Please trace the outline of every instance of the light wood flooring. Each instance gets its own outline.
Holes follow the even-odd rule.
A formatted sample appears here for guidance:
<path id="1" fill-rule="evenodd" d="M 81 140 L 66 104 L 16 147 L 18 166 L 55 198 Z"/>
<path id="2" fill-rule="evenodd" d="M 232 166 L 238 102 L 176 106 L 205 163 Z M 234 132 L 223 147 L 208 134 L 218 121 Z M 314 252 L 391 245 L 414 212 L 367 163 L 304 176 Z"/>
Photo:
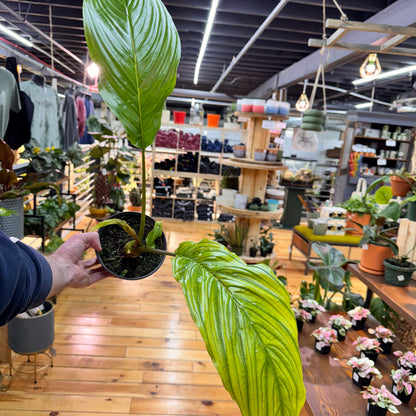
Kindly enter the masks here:
<path id="1" fill-rule="evenodd" d="M 126 415 L 149 416 L 240 416 L 238 408 L 222 385 L 219 377 L 206 351 L 200 335 L 190 316 L 180 287 L 171 274 L 171 262 L 168 258 L 160 270 L 152 277 L 137 281 L 127 281 L 110 278 L 86 289 L 68 289 L 59 295 L 55 309 L 55 347 L 57 354 L 54 360 L 54 366 L 41 373 L 37 384 L 33 384 L 33 376 L 20 373 L 14 374 L 9 391 L 0 393 L 0 416 L 122 416 Z M 295 250 L 293 260 L 287 260 L 292 231 L 275 229 L 276 254 L 282 265 L 281 272 L 288 278 L 288 291 L 296 297 L 301 280 L 311 280 L 311 272 L 304 277 L 305 259 Z M 181 241 L 188 240 L 199 241 L 214 229 L 216 224 L 164 221 L 164 227 L 168 242 L 168 249 L 174 250 Z"/>

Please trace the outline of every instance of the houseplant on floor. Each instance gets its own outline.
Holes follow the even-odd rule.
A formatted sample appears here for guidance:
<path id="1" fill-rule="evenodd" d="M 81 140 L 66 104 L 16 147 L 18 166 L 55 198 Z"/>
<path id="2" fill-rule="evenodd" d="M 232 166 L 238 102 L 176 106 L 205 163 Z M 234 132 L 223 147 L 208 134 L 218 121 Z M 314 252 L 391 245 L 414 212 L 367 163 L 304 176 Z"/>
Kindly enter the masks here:
<path id="1" fill-rule="evenodd" d="M 394 414 L 400 413 L 396 406 L 403 404 L 396 396 L 389 392 L 385 385 L 383 385 L 379 388 L 377 388 L 372 386 L 368 386 L 365 391 L 360 392 L 363 394 L 363 398 L 368 400 L 368 403 L 366 416 L 385 416 L 388 411 Z"/>
<path id="2" fill-rule="evenodd" d="M 374 377 L 383 378 L 380 372 L 375 366 L 375 362 L 366 357 L 360 358 L 356 357 L 352 357 L 347 363 L 347 365 L 351 366 L 353 370 L 352 375 L 352 382 L 360 388 L 368 386 L 371 382 Z"/>
<path id="3" fill-rule="evenodd" d="M 179 245 L 172 262 L 174 276 L 181 284 L 193 319 L 200 330 L 208 351 L 222 379 L 224 385 L 238 405 L 243 416 L 286 416 L 298 414 L 303 405 L 305 397 L 294 314 L 290 307 L 290 297 L 283 285 L 266 265 L 247 266 L 243 261 L 220 244 L 204 238 L 200 243 L 186 242 Z M 99 85 L 100 95 L 123 124 L 128 138 L 141 152 L 142 167 L 145 165 L 145 149 L 152 144 L 159 128 L 164 102 L 175 86 L 176 70 L 180 57 L 179 37 L 170 17 L 160 0 L 122 0 L 115 2 L 108 0 L 85 0 L 83 4 L 84 26 L 91 59 L 101 67 L 102 73 Z M 142 214 L 138 231 L 137 258 L 144 251 L 155 252 L 153 248 L 148 246 L 145 236 L 146 174 L 142 168 Z"/>

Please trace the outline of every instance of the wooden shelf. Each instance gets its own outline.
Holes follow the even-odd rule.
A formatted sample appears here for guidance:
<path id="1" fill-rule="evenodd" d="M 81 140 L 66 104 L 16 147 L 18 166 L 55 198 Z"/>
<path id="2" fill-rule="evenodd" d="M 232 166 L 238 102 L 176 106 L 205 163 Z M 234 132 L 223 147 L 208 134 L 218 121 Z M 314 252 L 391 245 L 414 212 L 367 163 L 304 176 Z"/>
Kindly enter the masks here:
<path id="1" fill-rule="evenodd" d="M 287 166 L 283 166 L 281 162 L 258 161 L 253 159 L 241 158 L 231 158 L 227 161 L 227 165 L 230 166 L 248 169 L 268 171 L 273 170 L 287 170 L 288 168 Z"/>
<path id="2" fill-rule="evenodd" d="M 199 178 L 204 179 L 221 180 L 223 176 L 219 175 L 210 174 L 191 172 L 171 171 L 154 169 L 153 172 L 153 177 L 162 176 L 176 177 L 185 178 Z"/>
<path id="3" fill-rule="evenodd" d="M 356 139 L 374 140 L 378 140 L 383 141 L 392 140 L 399 143 L 409 143 L 410 145 L 410 141 L 408 140 L 401 140 L 389 138 L 381 138 L 371 137 L 356 135 L 355 138 Z"/>
<path id="4" fill-rule="evenodd" d="M 405 162 L 407 161 L 406 159 L 390 158 L 384 157 L 382 158 L 378 156 L 363 156 L 363 158 L 374 159 L 382 159 L 396 161 L 401 161 Z"/>
<path id="5" fill-rule="evenodd" d="M 287 116 L 276 114 L 259 113 L 247 112 L 235 112 L 234 115 L 239 116 L 251 118 L 269 119 L 276 120 L 288 120 L 289 117 Z"/>
<path id="6" fill-rule="evenodd" d="M 238 209 L 231 207 L 221 205 L 217 205 L 221 212 L 228 213 L 235 216 L 243 218 L 254 219 L 273 220 L 271 219 L 279 220 L 281 217 L 283 212 L 282 210 L 272 211 L 256 211 L 245 209 Z"/>

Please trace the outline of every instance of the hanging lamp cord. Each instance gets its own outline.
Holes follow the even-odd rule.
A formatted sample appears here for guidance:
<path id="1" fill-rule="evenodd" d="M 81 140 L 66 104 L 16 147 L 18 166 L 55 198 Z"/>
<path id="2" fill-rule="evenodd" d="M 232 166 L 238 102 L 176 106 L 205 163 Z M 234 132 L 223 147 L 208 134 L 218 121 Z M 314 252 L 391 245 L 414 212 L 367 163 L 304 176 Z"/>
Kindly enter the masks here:
<path id="1" fill-rule="evenodd" d="M 337 1 L 338 0 L 333 0 L 333 2 L 338 9 L 341 15 L 341 20 L 348 20 L 348 18 L 346 14 L 345 14 L 340 6 Z"/>

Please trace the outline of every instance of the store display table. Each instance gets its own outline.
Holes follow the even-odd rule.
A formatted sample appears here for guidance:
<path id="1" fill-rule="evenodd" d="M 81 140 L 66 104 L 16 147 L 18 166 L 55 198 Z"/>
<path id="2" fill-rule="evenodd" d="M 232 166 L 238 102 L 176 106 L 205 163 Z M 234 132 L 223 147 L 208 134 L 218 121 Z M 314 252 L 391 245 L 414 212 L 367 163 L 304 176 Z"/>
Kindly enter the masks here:
<path id="1" fill-rule="evenodd" d="M 367 294 L 365 304 L 366 307 L 368 307 L 374 292 L 378 296 L 402 317 L 407 322 L 414 328 L 416 328 L 416 282 L 412 279 L 408 287 L 397 287 L 385 283 L 384 276 L 375 275 L 361 271 L 356 264 L 350 263 L 348 266 L 348 270 L 356 277 L 367 286 Z"/>
<path id="2" fill-rule="evenodd" d="M 312 244 L 315 242 L 320 242 L 327 243 L 334 246 L 343 246 L 349 248 L 347 257 L 350 258 L 351 248 L 354 247 L 358 247 L 358 244 L 361 238 L 360 236 L 342 235 L 315 235 L 311 229 L 303 225 L 296 225 L 293 230 L 291 244 L 289 248 L 289 260 L 292 256 L 293 247 L 295 247 L 306 257 L 305 276 L 308 272 L 308 261 L 312 259 L 320 259 L 317 257 L 312 257 Z"/>
<path id="3" fill-rule="evenodd" d="M 302 330 L 299 334 L 299 344 L 303 370 L 303 375 L 306 392 L 306 405 L 310 410 L 309 414 L 316 416 L 364 416 L 367 403 L 363 398 L 359 388 L 352 383 L 352 369 L 346 363 L 353 356 L 359 355 L 352 343 L 358 336 L 369 336 L 367 331 L 348 331 L 345 341 L 333 344 L 329 355 L 322 355 L 314 350 L 314 339 L 311 333 L 320 326 L 327 326 L 327 321 L 331 314 L 327 312 L 318 317 L 314 324 L 305 323 Z M 375 365 L 383 375 L 382 379 L 374 379 L 371 384 L 376 387 L 380 387 L 383 383 L 391 391 L 392 385 L 390 374 L 391 369 L 396 368 L 395 356 L 380 354 Z M 409 404 L 397 406 L 401 416 L 414 415 L 413 409 L 416 405 L 416 396 L 412 396 Z M 394 351 L 401 348 L 397 342 L 393 346 Z"/>

